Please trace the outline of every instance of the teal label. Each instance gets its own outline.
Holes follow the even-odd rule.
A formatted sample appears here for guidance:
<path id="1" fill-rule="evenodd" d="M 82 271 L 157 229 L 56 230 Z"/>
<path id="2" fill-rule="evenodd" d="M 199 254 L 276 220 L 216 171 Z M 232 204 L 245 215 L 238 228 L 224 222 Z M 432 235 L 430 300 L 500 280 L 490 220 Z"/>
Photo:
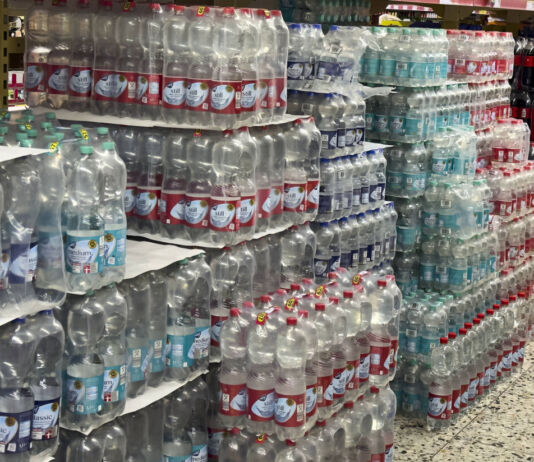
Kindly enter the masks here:
<path id="1" fill-rule="evenodd" d="M 431 338 L 421 337 L 419 345 L 420 345 L 420 350 L 421 354 L 428 355 L 430 355 L 431 351 L 439 344 L 439 337 Z"/>
<path id="2" fill-rule="evenodd" d="M 432 79 L 432 80 L 441 78 L 440 77 L 440 65 L 438 64 L 430 63 L 426 63 L 425 70 L 426 75 L 424 76 L 428 79 Z"/>
<path id="3" fill-rule="evenodd" d="M 408 116 L 405 120 L 405 132 L 406 136 L 421 136 L 422 134 L 422 127 L 423 123 L 421 118 L 413 119 L 415 118 L 408 118 Z"/>
<path id="4" fill-rule="evenodd" d="M 413 228 L 403 227 L 397 226 L 397 241 L 399 246 L 406 248 L 414 246 L 416 242 L 417 238 L 417 228 Z"/>
<path id="5" fill-rule="evenodd" d="M 167 352 L 166 363 L 167 367 L 176 368 L 180 368 L 191 367 L 194 363 L 194 355 L 188 353 L 192 352 L 192 348 L 194 341 L 194 334 L 185 336 L 177 335 L 167 335 L 167 346 L 166 350 Z"/>
<path id="6" fill-rule="evenodd" d="M 395 68 L 395 76 L 399 78 L 408 78 L 409 74 L 409 63 L 407 62 L 397 62 Z"/>
<path id="7" fill-rule="evenodd" d="M 460 118 L 461 124 L 466 126 L 470 125 L 470 112 L 468 111 L 463 111 L 460 116 Z"/>
<path id="8" fill-rule="evenodd" d="M 388 171 L 387 174 L 387 181 L 388 189 L 394 190 L 398 190 L 402 189 L 403 178 L 403 174 L 400 172 Z"/>
<path id="9" fill-rule="evenodd" d="M 395 60 L 389 59 L 381 59 L 380 61 L 379 68 L 379 72 L 380 76 L 389 77 L 393 76 L 396 67 L 395 64 Z"/>
<path id="10" fill-rule="evenodd" d="M 448 229 L 454 231 L 458 230 L 459 229 L 458 220 L 458 216 L 457 214 L 453 214 L 447 215 L 440 214 L 439 217 L 439 227 L 442 229 Z"/>
<path id="11" fill-rule="evenodd" d="M 195 329 L 195 336 L 194 341 L 192 347 L 193 355 L 195 359 L 200 359 L 207 358 L 209 353 L 210 337 L 210 333 L 209 326 L 197 326 Z"/>
<path id="12" fill-rule="evenodd" d="M 404 183 L 406 191 L 416 192 L 416 193 L 425 191 L 426 175 L 423 171 L 422 173 L 404 173 Z"/>
<path id="13" fill-rule="evenodd" d="M 448 284 L 448 267 L 442 266 L 436 266 L 436 270 L 435 274 L 437 282 L 441 284 Z"/>
<path id="14" fill-rule="evenodd" d="M 447 175 L 449 168 L 449 159 L 447 158 L 434 158 L 433 156 L 432 161 L 432 173 L 443 176 Z"/>
<path id="15" fill-rule="evenodd" d="M 67 238 L 65 254 L 66 266 L 66 271 L 70 273 L 81 274 L 92 274 L 99 273 L 102 269 L 102 261 L 104 246 L 104 239 L 102 234 L 96 234 L 89 236 L 77 236 L 67 232 Z"/>
<path id="16" fill-rule="evenodd" d="M 151 358 L 148 354 L 148 349 L 147 345 L 142 347 L 128 348 L 128 365 L 129 381 L 132 382 L 144 381 L 148 372 L 148 367 Z"/>
<path id="17" fill-rule="evenodd" d="M 467 280 L 467 269 L 463 269 L 449 268 L 449 283 L 451 286 L 462 287 L 466 284 Z"/>
<path id="18" fill-rule="evenodd" d="M 409 336 L 405 333 L 406 341 L 406 350 L 411 353 L 417 353 L 419 350 L 419 343 L 420 339 L 419 336 Z"/>
<path id="19" fill-rule="evenodd" d="M 425 282 L 431 282 L 434 280 L 435 276 L 435 265 L 430 264 L 426 263 L 421 263 L 420 266 L 420 272 L 421 280 Z"/>
<path id="20" fill-rule="evenodd" d="M 431 229 L 435 229 L 437 227 L 438 221 L 438 217 L 437 213 L 429 211 L 423 211 L 423 228 Z"/>
<path id="21" fill-rule="evenodd" d="M 122 401 L 125 399 L 126 379 L 126 375 L 127 365 L 118 365 L 116 366 L 109 366 L 105 368 L 104 375 L 103 391 L 102 398 L 104 403 L 113 403 Z"/>
<path id="22" fill-rule="evenodd" d="M 470 284 L 473 282 L 473 266 L 471 265 L 470 264 L 467 268 L 466 275 L 467 279 L 467 283 Z"/>
<path id="23" fill-rule="evenodd" d="M 436 130 L 444 130 L 448 125 L 447 116 L 445 115 L 437 115 L 436 120 Z"/>
<path id="24" fill-rule="evenodd" d="M 409 74 L 410 78 L 415 79 L 420 79 L 422 80 L 428 77 L 427 72 L 427 65 L 424 63 L 410 62 L 408 66 L 409 68 Z"/>
<path id="25" fill-rule="evenodd" d="M 75 414 L 82 415 L 97 414 L 102 408 L 102 394 L 104 381 L 102 375 L 91 377 L 81 378 L 72 376 L 66 373 L 65 395 L 62 402 L 66 403 L 70 411 Z"/>
<path id="26" fill-rule="evenodd" d="M 404 127 L 405 121 L 404 117 L 400 116 L 390 116 L 389 118 L 389 122 L 390 132 L 394 134 L 400 135 L 404 134 Z"/>
<path id="27" fill-rule="evenodd" d="M 376 114 L 374 115 L 373 124 L 373 128 L 376 132 L 381 133 L 386 133 L 388 128 L 388 116 L 386 115 L 380 115 Z"/>
<path id="28" fill-rule="evenodd" d="M 208 451 L 207 444 L 201 444 L 199 445 L 193 445 L 192 455 L 191 460 L 191 462 L 207 462 L 208 458 Z"/>
<path id="29" fill-rule="evenodd" d="M 363 73 L 367 76 L 375 76 L 378 74 L 379 70 L 379 59 L 375 58 L 364 57 L 362 60 L 362 65 Z"/>
<path id="30" fill-rule="evenodd" d="M 126 226 L 125 228 L 116 230 L 106 231 L 104 238 L 104 261 L 106 266 L 116 267 L 125 265 L 126 245 Z"/>
<path id="31" fill-rule="evenodd" d="M 403 410 L 407 412 L 415 412 L 419 411 L 420 407 L 420 403 L 419 396 L 417 393 L 412 393 L 404 391 L 402 405 Z"/>
<path id="32" fill-rule="evenodd" d="M 166 343 L 166 339 L 164 338 L 162 339 L 150 340 L 151 364 L 151 373 L 157 373 L 163 371 L 165 366 L 164 349 Z"/>
<path id="33" fill-rule="evenodd" d="M 495 273 L 496 269 L 496 256 L 494 255 L 490 255 L 490 256 L 488 259 L 488 271 L 492 273 Z"/>

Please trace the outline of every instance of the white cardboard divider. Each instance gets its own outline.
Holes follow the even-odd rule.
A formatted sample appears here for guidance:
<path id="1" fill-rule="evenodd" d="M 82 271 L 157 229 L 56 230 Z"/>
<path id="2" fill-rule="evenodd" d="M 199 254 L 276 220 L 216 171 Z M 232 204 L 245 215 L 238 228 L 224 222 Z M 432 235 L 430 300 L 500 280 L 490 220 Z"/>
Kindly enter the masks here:
<path id="1" fill-rule="evenodd" d="M 0 163 L 9 161 L 18 158 L 26 156 L 30 156 L 43 154 L 45 151 L 42 149 L 32 148 L 14 147 L 0 146 Z"/>
<path id="2" fill-rule="evenodd" d="M 215 249 L 221 249 L 229 244 L 214 244 L 207 242 L 192 242 L 186 239 L 178 238 L 169 238 L 158 234 L 142 233 L 128 228 L 127 234 L 130 236 L 141 237 L 156 242 L 172 244 L 176 246 L 196 248 L 199 249 L 206 249 L 210 248 Z M 283 226 L 277 227 L 264 232 L 255 233 L 251 239 L 247 240 L 247 242 L 253 240 L 261 238 L 270 235 L 274 235 L 286 230 L 292 226 L 291 223 Z"/>
<path id="3" fill-rule="evenodd" d="M 365 141 L 364 144 L 364 151 L 362 152 L 367 152 L 371 150 L 376 150 L 383 149 L 393 146 L 391 145 L 377 143 Z"/>
<path id="4" fill-rule="evenodd" d="M 88 112 L 78 112 L 61 109 L 54 111 L 58 120 L 67 120 L 71 121 L 95 123 L 105 125 L 120 125 L 140 127 L 157 127 L 162 128 L 201 129 L 222 131 L 225 129 L 209 126 L 200 127 L 188 124 L 174 124 L 159 120 L 156 121 L 137 118 L 112 116 L 104 115 L 99 115 Z M 280 118 L 269 123 L 253 124 L 245 124 L 250 126 L 277 125 L 293 121 L 299 118 L 306 118 L 309 116 L 293 115 L 287 114 Z M 39 107 L 31 109 L 35 115 L 37 115 L 52 111 L 51 109 Z M 234 128 L 238 128 L 244 124 L 237 124 Z"/>
<path id="5" fill-rule="evenodd" d="M 193 381 L 203 375 L 208 373 L 207 369 L 194 371 L 186 380 L 178 381 L 164 381 L 157 387 L 147 387 L 144 393 L 134 398 L 126 398 L 125 408 L 120 415 L 121 416 L 138 411 L 167 396 L 172 393 L 181 388 L 188 383 Z M 85 435 L 88 435 L 105 424 L 116 419 L 114 418 L 110 418 L 108 419 L 103 419 L 98 426 L 94 427 L 87 431 L 82 432 L 75 427 L 67 426 L 60 422 L 60 427 L 69 430 L 77 431 Z"/>
<path id="6" fill-rule="evenodd" d="M 36 300 L 30 300 L 17 305 L 15 307 L 11 306 L 10 307 L 0 311 L 0 326 L 1 326 L 10 322 L 17 318 L 26 316 L 38 313 L 40 311 L 53 309 L 55 305 L 50 303 Z"/>

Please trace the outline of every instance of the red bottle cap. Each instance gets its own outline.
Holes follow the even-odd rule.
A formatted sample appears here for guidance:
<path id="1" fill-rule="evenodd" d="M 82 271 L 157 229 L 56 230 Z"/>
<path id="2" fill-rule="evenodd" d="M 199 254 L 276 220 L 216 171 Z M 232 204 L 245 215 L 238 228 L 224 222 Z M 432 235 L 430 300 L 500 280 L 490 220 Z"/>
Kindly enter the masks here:
<path id="1" fill-rule="evenodd" d="M 343 291 L 343 297 L 348 299 L 352 299 L 353 297 L 353 292 L 351 291 Z"/>
<path id="2" fill-rule="evenodd" d="M 239 309 L 237 308 L 231 308 L 230 311 L 230 316 L 233 317 L 237 317 L 241 314 Z"/>
<path id="3" fill-rule="evenodd" d="M 459 331 L 460 335 L 466 335 L 467 333 L 467 329 L 465 328 L 460 328 Z"/>
<path id="4" fill-rule="evenodd" d="M 288 326 L 293 326 L 297 325 L 297 318 L 293 317 L 288 317 L 286 322 Z"/>
<path id="5" fill-rule="evenodd" d="M 455 339 L 456 337 L 456 333 L 454 332 L 449 332 L 448 334 L 448 338 L 451 339 Z"/>
<path id="6" fill-rule="evenodd" d="M 440 337 L 440 344 L 447 344 L 448 342 L 448 338 L 446 337 Z"/>
<path id="7" fill-rule="evenodd" d="M 387 285 L 387 281 L 385 280 L 378 280 L 377 284 L 379 288 L 380 287 L 386 287 Z"/>
<path id="8" fill-rule="evenodd" d="M 323 303 L 316 303 L 315 306 L 315 310 L 318 311 L 325 311 L 325 304 Z"/>
<path id="9" fill-rule="evenodd" d="M 482 321 L 478 318 L 474 318 L 473 321 L 473 322 L 475 325 L 479 325 L 481 322 Z"/>
<path id="10" fill-rule="evenodd" d="M 329 301 L 336 305 L 339 303 L 339 298 L 337 297 L 329 297 Z"/>

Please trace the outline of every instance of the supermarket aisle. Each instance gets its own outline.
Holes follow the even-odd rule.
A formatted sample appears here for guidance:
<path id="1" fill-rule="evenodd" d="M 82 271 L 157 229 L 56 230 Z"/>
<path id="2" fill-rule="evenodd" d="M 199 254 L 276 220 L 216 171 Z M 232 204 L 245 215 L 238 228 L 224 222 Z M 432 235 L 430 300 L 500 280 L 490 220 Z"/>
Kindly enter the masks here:
<path id="1" fill-rule="evenodd" d="M 479 406 L 462 417 L 453 428 L 442 434 L 430 434 L 409 420 L 401 417 L 396 421 L 395 438 L 397 442 L 395 450 L 395 462 L 497 462 L 534 461 L 534 394 L 531 387 L 534 382 L 534 345 L 531 344 L 527 351 L 523 373 L 519 376 L 499 385 L 492 395 L 485 396 Z"/>

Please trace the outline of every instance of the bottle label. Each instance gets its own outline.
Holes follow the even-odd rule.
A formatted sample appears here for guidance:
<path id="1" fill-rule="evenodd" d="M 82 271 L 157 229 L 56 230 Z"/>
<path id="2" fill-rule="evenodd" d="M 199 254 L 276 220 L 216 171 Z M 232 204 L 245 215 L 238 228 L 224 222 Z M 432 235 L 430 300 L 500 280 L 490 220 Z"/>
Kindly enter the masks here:
<path id="1" fill-rule="evenodd" d="M 317 409 L 317 385 L 308 385 L 306 389 L 306 418 L 307 420 L 312 417 L 316 413 Z"/>
<path id="2" fill-rule="evenodd" d="M 450 268 L 448 269 L 449 273 L 448 277 L 449 279 L 449 285 L 457 287 L 455 288 L 460 288 L 464 287 L 467 282 L 467 269 L 462 269 Z"/>
<path id="3" fill-rule="evenodd" d="M 385 453 L 380 453 L 376 454 L 372 454 L 370 460 L 370 462 L 385 462 Z"/>
<path id="4" fill-rule="evenodd" d="M 155 187 L 141 187 L 137 186 L 137 193 L 135 214 L 139 218 L 152 221 L 158 220 L 159 208 L 159 200 L 161 193 L 161 188 Z"/>
<path id="5" fill-rule="evenodd" d="M 423 80 L 427 78 L 433 78 L 436 73 L 435 68 L 431 69 L 426 63 L 410 62 L 408 64 L 408 74 L 411 79 L 418 79 Z M 439 73 L 439 68 L 438 71 Z"/>
<path id="6" fill-rule="evenodd" d="M 332 384 L 333 390 L 333 398 L 338 399 L 343 398 L 345 394 L 346 384 L 346 367 L 334 369 L 333 374 Z"/>
<path id="7" fill-rule="evenodd" d="M 434 281 L 435 277 L 435 265 L 431 264 L 421 263 L 420 266 L 420 276 L 422 281 L 426 282 L 430 282 Z"/>
<path id="8" fill-rule="evenodd" d="M 452 397 L 452 413 L 457 415 L 460 411 L 461 407 L 461 388 L 460 388 L 453 390 Z"/>
<path id="9" fill-rule="evenodd" d="M 101 70 L 93 69 L 93 76 L 94 88 L 91 95 L 93 100 L 100 101 L 112 101 L 117 98 L 119 86 L 118 85 L 118 76 L 111 70 Z"/>
<path id="10" fill-rule="evenodd" d="M 420 342 L 420 348 L 421 354 L 426 355 L 430 355 L 431 351 L 436 347 L 439 342 L 439 338 L 437 337 L 435 338 L 421 337 Z"/>
<path id="11" fill-rule="evenodd" d="M 305 424 L 305 393 L 293 395 L 282 394 L 275 392 L 275 422 L 278 426 L 287 427 L 299 427 Z"/>
<path id="12" fill-rule="evenodd" d="M 102 410 L 103 375 L 82 378 L 70 376 L 67 372 L 65 387 L 65 395 L 63 399 L 72 413 L 79 415 L 84 415 L 95 414 Z"/>
<path id="13" fill-rule="evenodd" d="M 210 342 L 210 344 L 215 347 L 220 347 L 220 334 L 222 327 L 228 316 L 218 316 L 212 315 L 211 318 Z"/>
<path id="14" fill-rule="evenodd" d="M 344 268 L 349 268 L 352 266 L 353 258 L 353 254 L 351 250 L 347 251 L 349 252 L 342 252 L 340 258 L 340 266 Z"/>
<path id="15" fill-rule="evenodd" d="M 48 74 L 48 78 L 47 91 L 49 94 L 60 95 L 67 95 L 69 88 L 70 66 L 60 65 L 48 64 L 47 68 Z"/>
<path id="16" fill-rule="evenodd" d="M 194 339 L 193 344 L 191 350 L 192 358 L 196 359 L 196 360 L 200 359 L 207 358 L 209 353 L 210 337 L 210 333 L 209 326 L 197 326 L 195 329 Z"/>
<path id="17" fill-rule="evenodd" d="M 476 377 L 470 380 L 468 388 L 468 399 L 469 401 L 473 401 L 476 397 L 479 384 L 479 379 L 477 375 Z"/>
<path id="18" fill-rule="evenodd" d="M 345 147 L 350 148 L 354 146 L 356 142 L 356 133 L 358 129 L 356 128 L 347 128 L 345 131 Z"/>
<path id="19" fill-rule="evenodd" d="M 207 112 L 209 109 L 210 81 L 206 79 L 196 79 L 198 80 L 188 82 L 188 86 L 186 92 L 186 105 L 189 110 L 196 111 L 200 111 Z"/>
<path id="20" fill-rule="evenodd" d="M 274 389 L 266 390 L 258 390 L 247 388 L 247 415 L 249 420 L 256 422 L 267 422 L 274 419 L 274 412 L 275 396 Z"/>
<path id="21" fill-rule="evenodd" d="M 115 76 L 116 81 L 115 83 L 116 87 L 115 90 L 116 98 L 119 103 L 126 104 L 135 104 L 137 101 L 137 73 L 133 72 L 119 72 Z"/>
<path id="22" fill-rule="evenodd" d="M 125 399 L 126 381 L 126 377 L 127 365 L 119 365 L 117 366 L 109 366 L 105 368 L 102 399 L 104 403 L 113 403 L 122 401 Z"/>
<path id="23" fill-rule="evenodd" d="M 328 375 L 330 376 L 318 377 L 317 382 L 317 399 L 318 407 L 325 407 L 330 406 L 333 402 L 334 389 L 333 386 L 333 375 Z"/>
<path id="24" fill-rule="evenodd" d="M 46 83 L 47 63 L 27 63 L 26 67 L 25 78 L 25 88 L 27 92 L 42 92 L 46 91 Z"/>
<path id="25" fill-rule="evenodd" d="M 207 448 L 208 454 L 208 460 L 218 460 L 219 448 L 224 436 L 225 430 L 223 429 L 213 429 L 208 426 L 208 444 Z"/>
<path id="26" fill-rule="evenodd" d="M 128 366 L 129 382 L 133 382 L 144 381 L 148 373 L 148 366 L 150 363 L 150 358 L 148 354 L 148 346 L 142 346 L 144 347 L 128 348 Z"/>
<path id="27" fill-rule="evenodd" d="M 388 130 L 388 116 L 386 115 L 375 114 L 374 116 L 373 123 L 373 127 L 376 132 L 381 133 L 386 133 Z"/>
<path id="28" fill-rule="evenodd" d="M 8 288 L 8 276 L 10 265 L 10 252 L 9 248 L 2 250 L 0 254 L 0 290 Z"/>
<path id="29" fill-rule="evenodd" d="M 346 139 L 345 141 L 346 133 L 346 129 L 338 129 L 337 132 L 337 147 L 338 149 L 342 149 L 345 148 L 346 144 Z"/>
<path id="30" fill-rule="evenodd" d="M 257 88 L 257 81 L 248 80 L 242 82 L 241 96 L 241 100 L 240 104 L 241 108 L 241 112 L 251 112 L 257 110 L 257 97 L 258 93 Z"/>
<path id="31" fill-rule="evenodd" d="M 267 219 L 271 214 L 271 191 L 268 187 L 264 189 L 258 189 L 256 197 L 257 197 L 257 201 L 259 206 L 258 211 L 258 219 Z"/>
<path id="32" fill-rule="evenodd" d="M 392 443 L 385 446 L 385 462 L 393 462 L 394 458 L 394 447 L 393 443 Z"/>
<path id="33" fill-rule="evenodd" d="M 321 257 L 316 254 L 315 258 L 314 259 L 314 267 L 315 277 L 318 278 L 326 278 L 327 275 L 329 271 L 330 265 L 330 258 L 325 256 L 326 257 Z"/>
<path id="34" fill-rule="evenodd" d="M 187 335 L 174 335 L 168 334 L 165 348 L 166 366 L 172 368 L 182 368 L 191 367 L 194 363 L 194 355 L 188 353 L 192 352 L 192 348 L 194 341 L 194 333 Z"/>
<path id="35" fill-rule="evenodd" d="M 320 198 L 320 183 L 319 179 L 308 179 L 306 186 L 306 211 L 311 212 L 318 210 L 319 206 Z"/>
<path id="36" fill-rule="evenodd" d="M 337 148 L 337 137 L 338 133 L 337 130 L 321 130 L 321 145 L 322 151 L 333 150 Z"/>
<path id="37" fill-rule="evenodd" d="M 219 381 L 220 390 L 219 411 L 222 415 L 233 416 L 241 416 L 246 414 L 247 410 L 247 391 L 246 384 L 236 384 L 232 385 L 223 383 Z"/>
<path id="38" fill-rule="evenodd" d="M 162 102 L 162 107 L 169 109 L 184 109 L 185 107 L 187 88 L 187 80 L 183 77 L 173 77 L 165 76 L 163 79 Z"/>
<path id="39" fill-rule="evenodd" d="M 370 356 L 370 367 L 369 371 L 371 375 L 377 375 L 381 376 L 389 374 L 390 349 L 389 345 L 382 346 L 378 345 L 371 345 Z"/>
<path id="40" fill-rule="evenodd" d="M 161 194 L 161 198 L 159 202 L 159 211 L 160 221 L 165 224 L 178 225 L 185 223 L 185 191 L 177 190 L 162 190 Z"/>
<path id="41" fill-rule="evenodd" d="M 365 205 L 369 204 L 369 186 L 362 186 L 361 189 L 361 205 Z"/>
<path id="42" fill-rule="evenodd" d="M 210 200 L 210 215 L 209 226 L 211 230 L 222 232 L 235 232 L 239 230 L 240 225 L 238 212 L 240 207 L 240 198 L 221 197 L 223 198 L 212 197 Z"/>
<path id="43" fill-rule="evenodd" d="M 428 398 L 428 417 L 434 419 L 445 420 L 450 418 L 450 412 L 448 406 L 449 397 L 447 396 L 440 395 L 429 393 Z"/>
<path id="44" fill-rule="evenodd" d="M 359 387 L 359 378 L 358 373 L 360 362 L 360 358 L 347 362 L 346 373 L 346 390 L 357 390 Z"/>
<path id="45" fill-rule="evenodd" d="M 210 112 L 218 114 L 236 114 L 240 112 L 241 104 L 241 81 L 216 81 L 211 82 L 210 107 Z"/>
<path id="46" fill-rule="evenodd" d="M 126 216 L 133 216 L 135 212 L 136 201 L 137 195 L 137 189 L 136 185 L 128 184 L 125 191 L 124 200 L 124 204 Z"/>
<path id="47" fill-rule="evenodd" d="M 482 63 L 481 61 L 471 60 L 466 60 L 465 63 L 465 73 L 471 75 L 482 75 L 481 73 L 482 67 Z"/>
<path id="48" fill-rule="evenodd" d="M 33 242 L 30 244 L 12 244 L 10 247 L 10 257 L 2 256 L 2 264 L 3 272 L 7 270 L 9 273 L 9 282 L 12 284 L 22 284 L 33 281 L 35 277 L 35 273 L 38 255 L 38 242 Z"/>
<path id="49" fill-rule="evenodd" d="M 256 217 L 256 196 L 242 196 L 241 198 L 238 216 L 239 224 L 240 228 L 247 227 L 252 227 L 255 225 Z"/>
<path id="50" fill-rule="evenodd" d="M 150 373 L 157 373 L 163 371 L 165 366 L 165 354 L 164 347 L 166 347 L 166 339 L 165 338 L 161 339 L 156 339 L 150 340 L 150 349 L 149 356 L 151 357 L 150 366 Z"/>
<path id="51" fill-rule="evenodd" d="M 502 217 L 506 217 L 511 215 L 513 211 L 513 202 L 512 200 L 504 201 L 500 200 L 496 200 L 495 202 L 494 200 L 494 213 Z"/>
<path id="52" fill-rule="evenodd" d="M 467 408 L 469 399 L 468 384 L 463 384 L 461 385 L 460 394 L 460 399 L 461 397 L 460 405 L 461 409 Z"/>
<path id="53" fill-rule="evenodd" d="M 191 462 L 207 462 L 208 458 L 208 452 L 207 445 L 205 444 L 201 444 L 199 445 L 193 445 L 192 448 Z"/>
<path id="54" fill-rule="evenodd" d="M 426 178 L 426 173 L 418 173 L 412 174 L 406 173 L 403 174 L 404 180 L 404 187 L 407 191 L 411 191 L 415 193 L 419 193 L 425 190 Z"/>
<path id="55" fill-rule="evenodd" d="M 327 185 L 319 185 L 319 199 L 318 210 L 319 214 L 329 214 L 333 212 L 334 208 L 334 199 L 333 192 L 327 190 Z"/>
<path id="56" fill-rule="evenodd" d="M 272 79 L 266 79 L 259 81 L 258 102 L 258 106 L 263 109 L 270 109 L 274 108 L 276 101 L 276 83 L 274 78 Z"/>
<path id="57" fill-rule="evenodd" d="M 126 227 L 125 228 L 114 230 L 107 230 L 104 235 L 104 260 L 105 266 L 117 267 L 125 265 L 126 247 Z"/>
<path id="58" fill-rule="evenodd" d="M 77 97 L 91 97 L 92 81 L 92 67 L 71 67 L 70 69 L 69 86 L 68 84 L 69 95 Z"/>
<path id="59" fill-rule="evenodd" d="M 283 209 L 286 212 L 304 212 L 306 208 L 306 183 L 285 183 L 284 186 Z"/>
<path id="60" fill-rule="evenodd" d="M 66 251 L 66 270 L 68 273 L 81 274 L 96 274 L 102 270 L 102 260 L 104 249 L 104 237 L 101 233 L 90 236 L 77 236 L 67 232 Z"/>
<path id="61" fill-rule="evenodd" d="M 290 80 L 300 80 L 304 79 L 303 73 L 305 65 L 305 63 L 303 62 L 291 61 L 293 60 L 288 60 L 287 67 L 287 79 Z"/>
<path id="62" fill-rule="evenodd" d="M 269 199 L 271 215 L 278 215 L 282 214 L 283 210 L 283 197 L 282 193 L 283 187 L 282 185 L 274 185 L 271 189 Z"/>
<path id="63" fill-rule="evenodd" d="M 395 68 L 395 76 L 399 78 L 408 78 L 409 76 L 409 63 L 405 62 L 398 62 L 397 60 Z"/>
<path id="64" fill-rule="evenodd" d="M 137 87 L 137 101 L 144 105 L 151 106 L 159 106 L 161 103 L 162 74 L 152 74 L 142 73 L 138 74 Z"/>
<path id="65" fill-rule="evenodd" d="M 60 396 L 51 400 L 35 401 L 33 413 L 33 423 L 31 431 L 31 440 L 50 440 L 58 437 L 59 429 L 59 420 Z"/>
<path id="66" fill-rule="evenodd" d="M 396 61 L 392 59 L 381 59 L 379 65 L 379 75 L 383 77 L 392 77 L 394 74 L 396 66 Z"/>
<path id="67" fill-rule="evenodd" d="M 522 154 L 521 149 L 517 148 L 494 147 L 492 150 L 492 160 L 499 162 L 514 163 L 518 163 L 522 161 Z"/>
<path id="68" fill-rule="evenodd" d="M 358 369 L 358 373 L 359 383 L 363 384 L 368 381 L 369 377 L 370 367 L 370 353 L 365 353 L 360 356 L 360 364 Z"/>
<path id="69" fill-rule="evenodd" d="M 210 198 L 203 195 L 191 194 L 187 194 L 185 198 L 185 220 L 188 227 L 193 228 L 207 228 L 209 223 L 209 219 L 208 215 Z"/>
<path id="70" fill-rule="evenodd" d="M 16 413 L 10 413 L 0 412 L 0 453 L 8 454 L 23 453 L 28 452 L 31 448 L 31 429 L 33 410 Z"/>

